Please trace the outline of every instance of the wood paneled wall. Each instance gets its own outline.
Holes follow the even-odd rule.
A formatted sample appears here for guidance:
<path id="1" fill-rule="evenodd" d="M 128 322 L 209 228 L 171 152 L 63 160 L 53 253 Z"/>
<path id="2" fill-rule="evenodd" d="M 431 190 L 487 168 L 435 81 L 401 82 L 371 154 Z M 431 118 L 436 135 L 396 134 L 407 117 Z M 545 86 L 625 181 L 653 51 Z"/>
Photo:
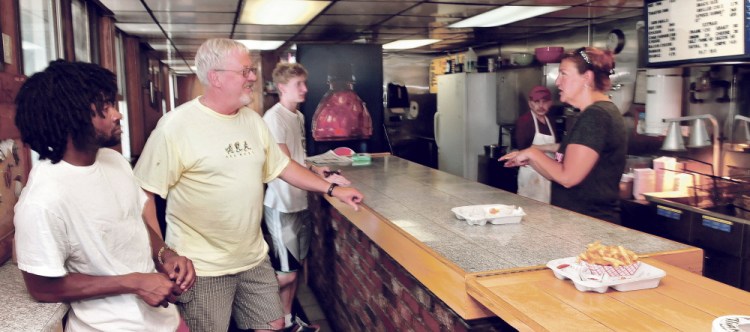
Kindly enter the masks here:
<path id="1" fill-rule="evenodd" d="M 18 18 L 18 2 L 14 0 L 0 0 L 0 33 L 10 36 L 10 51 L 11 57 L 8 62 L 4 61 L 3 53 L 0 52 L 0 101 L 0 140 L 3 144 L 13 142 L 15 148 L 13 152 L 3 149 L 4 156 L 0 160 L 0 170 L 4 180 L 0 187 L 0 264 L 9 259 L 12 253 L 14 229 L 13 222 L 14 215 L 13 208 L 17 200 L 16 189 L 16 180 L 22 185 L 26 183 L 30 169 L 29 149 L 25 147 L 20 139 L 20 134 L 14 124 L 15 110 L 14 100 L 26 77 L 21 75 L 23 66 L 20 45 L 20 32 Z"/>
<path id="2" fill-rule="evenodd" d="M 4 34 L 9 36 L 11 41 L 11 63 L 3 63 L 3 72 L 10 74 L 22 74 L 22 61 L 20 45 L 20 31 L 18 19 L 18 11 L 19 9 L 17 0 L 0 0 L 0 31 Z M 2 54 L 0 54 L 0 62 L 4 61 L 3 60 Z"/>

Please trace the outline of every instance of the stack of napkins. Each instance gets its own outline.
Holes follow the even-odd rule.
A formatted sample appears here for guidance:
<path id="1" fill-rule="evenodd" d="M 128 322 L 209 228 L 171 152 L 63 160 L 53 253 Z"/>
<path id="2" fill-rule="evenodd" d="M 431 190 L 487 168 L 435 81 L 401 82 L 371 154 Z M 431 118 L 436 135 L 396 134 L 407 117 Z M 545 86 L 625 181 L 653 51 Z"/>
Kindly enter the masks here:
<path id="1" fill-rule="evenodd" d="M 371 163 L 371 155 L 367 153 L 357 153 L 351 156 L 352 163 L 352 166 L 363 166 L 370 165 Z"/>
<path id="2" fill-rule="evenodd" d="M 655 170 L 648 168 L 642 168 L 640 169 L 634 169 L 633 171 L 634 175 L 633 192 L 635 199 L 640 200 L 645 200 L 643 193 L 655 192 Z"/>
<path id="3" fill-rule="evenodd" d="M 332 150 L 329 150 L 324 153 L 314 156 L 310 156 L 306 158 L 306 161 L 316 164 L 325 164 L 346 165 L 352 163 L 352 158 L 347 157 L 338 155 Z"/>

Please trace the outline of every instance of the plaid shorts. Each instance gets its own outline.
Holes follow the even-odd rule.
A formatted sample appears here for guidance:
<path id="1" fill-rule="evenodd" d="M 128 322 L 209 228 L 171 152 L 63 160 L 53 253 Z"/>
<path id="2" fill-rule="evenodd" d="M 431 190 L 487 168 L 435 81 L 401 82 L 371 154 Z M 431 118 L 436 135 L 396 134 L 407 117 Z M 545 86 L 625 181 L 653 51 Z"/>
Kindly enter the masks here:
<path id="1" fill-rule="evenodd" d="M 212 277 L 196 277 L 196 281 L 193 287 L 179 297 L 177 304 L 191 332 L 201 332 L 228 331 L 231 313 L 239 329 L 272 329 L 268 323 L 283 317 L 283 311 L 279 295 L 278 281 L 267 257 L 262 263 L 252 269 L 231 275 Z"/>

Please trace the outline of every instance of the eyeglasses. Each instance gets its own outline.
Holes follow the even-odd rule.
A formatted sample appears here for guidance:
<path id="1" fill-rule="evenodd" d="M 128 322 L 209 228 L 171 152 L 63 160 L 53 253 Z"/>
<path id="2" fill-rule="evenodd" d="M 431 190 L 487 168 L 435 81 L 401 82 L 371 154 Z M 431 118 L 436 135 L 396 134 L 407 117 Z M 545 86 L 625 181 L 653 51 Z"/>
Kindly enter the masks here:
<path id="1" fill-rule="evenodd" d="M 228 71 L 237 73 L 243 76 L 243 77 L 247 77 L 250 73 L 252 73 L 257 76 L 257 70 L 259 70 L 255 67 L 244 67 L 244 68 L 240 70 L 224 69 L 215 69 L 213 70 L 219 72 L 224 71 Z"/>

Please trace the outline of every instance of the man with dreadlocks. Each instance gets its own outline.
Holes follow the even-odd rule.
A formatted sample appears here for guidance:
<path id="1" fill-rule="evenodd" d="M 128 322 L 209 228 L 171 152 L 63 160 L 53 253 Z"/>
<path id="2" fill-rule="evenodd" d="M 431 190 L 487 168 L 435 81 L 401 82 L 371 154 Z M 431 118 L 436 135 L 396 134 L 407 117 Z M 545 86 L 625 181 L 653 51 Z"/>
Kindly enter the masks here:
<path id="1" fill-rule="evenodd" d="M 330 184 L 284 154 L 259 115 L 245 105 L 251 102 L 252 88 L 257 78 L 248 49 L 237 41 L 221 38 L 208 40 L 199 47 L 196 56 L 197 76 L 204 88 L 204 95 L 187 102 L 164 116 L 150 135 L 134 171 L 144 189 L 167 199 L 166 218 L 166 242 L 194 261 L 197 277 L 195 287 L 181 296 L 178 304 L 191 331 L 226 331 L 232 314 L 239 329 L 280 330 L 284 324 L 278 284 L 261 231 L 261 219 L 263 211 L 263 184 L 278 177 L 304 190 L 326 193 L 357 209 L 362 195 L 357 189 Z"/>
<path id="2" fill-rule="evenodd" d="M 22 138 L 39 156 L 41 161 L 32 168 L 28 183 L 15 208 L 15 243 L 19 268 L 22 272 L 29 293 L 41 302 L 69 302 L 71 306 L 66 331 L 176 331 L 180 322 L 178 311 L 167 304 L 193 285 L 194 269 L 190 260 L 171 251 L 144 221 L 147 196 L 136 182 L 129 164 L 117 151 L 106 148 L 119 144 L 121 132 L 119 121 L 122 116 L 113 105 L 117 91 L 115 74 L 94 64 L 69 62 L 58 60 L 51 63 L 45 70 L 30 77 L 21 88 L 16 99 L 17 108 L 16 123 Z"/>

